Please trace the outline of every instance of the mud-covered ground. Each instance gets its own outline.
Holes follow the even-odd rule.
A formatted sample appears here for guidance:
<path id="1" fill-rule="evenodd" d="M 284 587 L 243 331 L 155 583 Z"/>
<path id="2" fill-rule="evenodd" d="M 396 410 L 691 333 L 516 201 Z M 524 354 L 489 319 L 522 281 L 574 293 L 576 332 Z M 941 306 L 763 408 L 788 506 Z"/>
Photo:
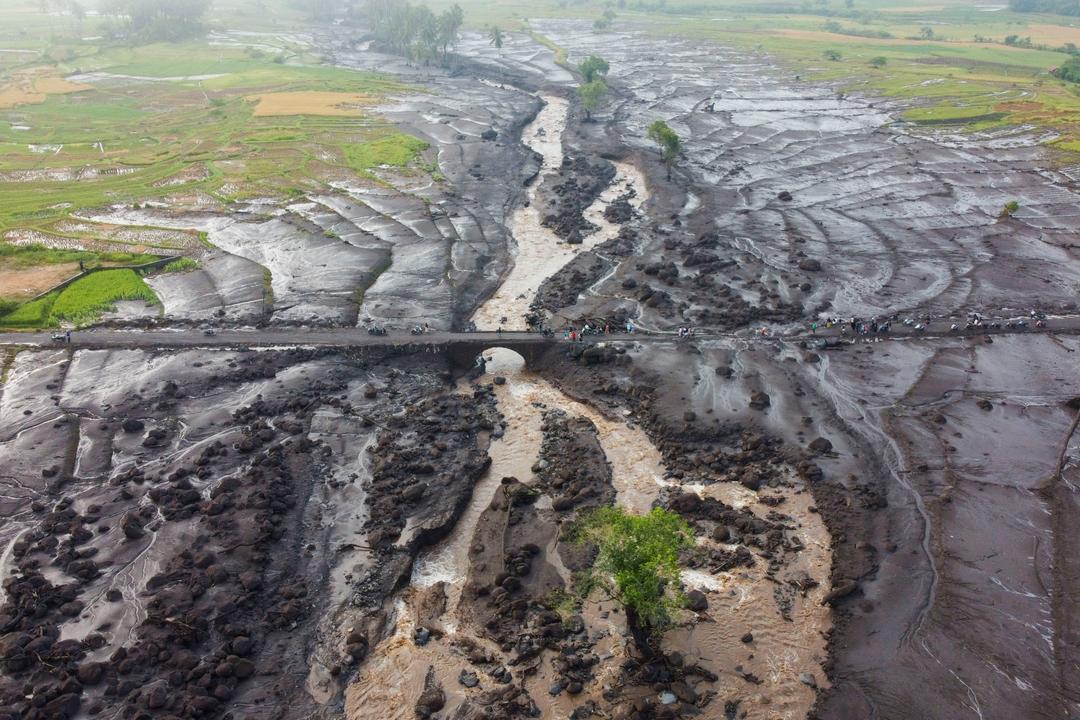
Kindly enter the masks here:
<path id="1" fill-rule="evenodd" d="M 337 29 L 311 38 L 334 64 L 396 74 L 421 89 L 378 110 L 404 130 L 429 140 L 443 182 L 411 187 L 409 176 L 361 187 L 347 183 L 283 206 L 99 208 L 97 220 L 202 229 L 214 244 L 198 272 L 155 279 L 169 322 L 217 317 L 229 322 L 521 327 L 524 321 L 618 323 L 661 334 L 686 324 L 718 331 L 697 341 L 554 345 L 524 362 L 508 350 L 485 351 L 486 368 L 456 354 L 408 348 L 130 349 L 3 348 L 0 432 L 0 718 L 148 717 L 349 718 L 1064 718 L 1078 714 L 1076 484 L 1071 425 L 1077 410 L 1076 337 L 1053 334 L 1054 314 L 1075 311 L 1074 193 L 1024 129 L 1005 136 L 918 136 L 893 123 L 889 105 L 801 82 L 765 57 L 623 30 L 598 35 L 579 23 L 544 21 L 535 25 L 578 58 L 597 53 L 611 61 L 611 101 L 587 123 L 571 89 L 575 78 L 525 35 L 510 34 L 504 49 L 467 35 L 454 71 L 406 64 Z M 572 592 L 591 552 L 566 536 L 579 513 L 613 501 L 640 512 L 658 504 L 684 514 L 700 540 L 683 558 L 686 605 L 654 658 L 640 656 L 617 604 Z M 824 315 L 1024 313 L 1032 306 L 1051 312 L 1050 332 L 887 339 L 822 349 L 749 331 L 764 326 L 791 332 Z M 687 146 L 669 182 L 644 127 L 660 117 L 679 130 Z M 1009 199 L 1022 205 L 1014 220 L 996 218 Z"/>
<path id="2" fill-rule="evenodd" d="M 1066 517 L 1074 518 L 1074 467 L 1055 477 L 1078 394 L 1069 365 L 1076 344 L 1066 338 L 1017 336 L 985 343 L 982 339 L 869 344 L 820 355 L 789 345 L 734 340 L 680 356 L 642 358 L 660 368 L 667 397 L 724 420 L 760 416 L 753 424 L 795 446 L 822 436 L 830 441 L 815 494 L 834 540 L 833 587 L 849 593 L 834 604 L 837 627 L 830 639 L 832 688 L 821 695 L 816 711 L 821 717 L 1066 717 L 1078 712 L 1076 623 L 1068 600 L 1077 590 Z M 605 315 L 624 307 L 644 326 L 774 324 L 833 315 L 963 315 L 972 310 L 1009 317 L 1033 308 L 1066 313 L 1074 310 L 1077 264 L 1069 239 L 1076 231 L 1075 192 L 1034 141 L 1036 132 L 1019 129 L 1011 135 L 918 137 L 891 122 L 889 107 L 868 98 L 840 98 L 828 88 L 801 84 L 766 58 L 729 51 L 627 33 L 593 34 L 571 23 L 549 22 L 542 30 L 579 57 L 596 52 L 612 62 L 612 85 L 621 91 L 609 110 L 611 122 L 579 125 L 569 144 L 611 142 L 604 150 L 618 157 L 620 144 L 651 169 L 648 239 L 640 256 L 622 263 L 606 283 L 581 295 L 581 316 Z M 673 183 L 666 183 L 641 129 L 659 116 L 686 138 Z M 1012 220 L 998 220 L 999 209 L 1012 197 L 1025 209 Z M 763 410 L 751 409 L 757 392 L 770 397 Z"/>

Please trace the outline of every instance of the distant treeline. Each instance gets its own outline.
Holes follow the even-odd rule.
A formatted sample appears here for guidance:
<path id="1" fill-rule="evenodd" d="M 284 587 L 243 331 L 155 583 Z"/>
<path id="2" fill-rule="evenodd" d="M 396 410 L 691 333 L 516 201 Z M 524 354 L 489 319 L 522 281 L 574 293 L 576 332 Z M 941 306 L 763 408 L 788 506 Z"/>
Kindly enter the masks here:
<path id="1" fill-rule="evenodd" d="M 107 17 L 107 28 L 110 35 L 145 41 L 176 41 L 202 33 L 205 29 L 203 19 L 209 5 L 209 0 L 107 0 L 102 5 L 102 11 Z"/>
<path id="2" fill-rule="evenodd" d="M 1009 9 L 1016 12 L 1043 13 L 1049 13 L 1070 16 L 1080 16 L 1080 0 L 1009 0 Z"/>
<path id="3" fill-rule="evenodd" d="M 415 60 L 427 61 L 439 59 L 446 63 L 450 48 L 456 45 L 458 34 L 464 20 L 464 14 L 459 5 L 455 5 L 438 15 L 425 5 L 416 5 L 398 0 L 367 0 L 367 19 L 376 38 L 387 49 Z"/>

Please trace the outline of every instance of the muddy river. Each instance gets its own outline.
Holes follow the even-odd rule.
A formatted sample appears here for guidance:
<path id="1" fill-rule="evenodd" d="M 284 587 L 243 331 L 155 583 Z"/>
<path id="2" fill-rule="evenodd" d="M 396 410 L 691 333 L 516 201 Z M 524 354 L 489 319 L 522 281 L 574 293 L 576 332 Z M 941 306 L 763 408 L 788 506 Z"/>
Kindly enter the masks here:
<path id="1" fill-rule="evenodd" d="M 465 667 L 457 644 L 463 635 L 495 652 L 499 649 L 469 627 L 470 608 L 459 605 L 470 568 L 470 549 L 476 541 L 477 525 L 507 476 L 532 484 L 544 437 L 542 427 L 544 410 L 557 409 L 592 422 L 610 468 L 617 503 L 637 512 L 648 512 L 664 488 L 678 488 L 678 483 L 665 479 L 661 455 L 643 430 L 625 417 L 611 417 L 571 397 L 525 367 L 523 359 L 512 351 L 495 348 L 484 353 L 487 371 L 481 382 L 501 381 L 494 386 L 497 405 L 506 425 L 501 437 L 493 438 L 489 453 L 492 462 L 451 535 L 416 559 L 410 584 L 394 605 L 393 633 L 373 650 L 348 694 L 347 710 L 351 720 L 410 717 L 429 680 L 430 667 L 447 695 L 446 710 L 450 714 L 474 692 L 459 684 L 458 673 Z M 741 705 L 748 718 L 802 718 L 815 700 L 815 686 L 828 684 L 821 669 L 831 611 L 820 602 L 828 590 L 827 581 L 802 594 L 783 617 L 773 596 L 774 581 L 757 568 L 743 568 L 716 574 L 701 570 L 686 571 L 685 587 L 706 593 L 710 610 L 708 617 L 687 619 L 665 639 L 664 651 L 680 653 L 687 661 L 716 669 L 720 678 L 707 689 L 726 695 L 740 691 L 747 674 L 759 679 L 758 691 Z M 542 224 L 534 182 L 523 206 L 512 214 L 513 266 L 494 295 L 472 317 L 479 329 L 516 328 L 544 279 L 561 270 L 575 254 L 614 237 L 619 227 L 605 219 L 603 209 L 616 198 L 629 193 L 637 209 L 648 199 L 643 174 L 630 164 L 618 163 L 614 181 L 584 213 L 598 228 L 579 246 L 566 245 Z M 786 572 L 827 579 L 831 560 L 828 534 L 809 494 L 802 488 L 785 506 L 807 548 Z M 523 132 L 523 141 L 543 158 L 539 180 L 562 165 L 567 102 L 555 96 L 543 96 L 544 108 Z M 584 696 L 599 700 L 628 650 L 627 626 L 601 610 L 593 597 L 582 611 L 591 626 L 608 635 L 602 665 Z M 523 681 L 545 718 L 567 719 L 584 698 L 546 693 L 552 672 L 546 663 Z M 765 516 L 769 511 L 756 492 L 726 483 L 683 488 Z M 437 636 L 418 648 L 413 635 L 433 592 L 441 599 Z M 561 567 L 560 574 L 569 587 L 574 583 L 570 572 Z M 537 503 L 550 507 L 551 498 L 544 496 Z M 752 645 L 738 639 L 751 633 Z"/>
<path id="2" fill-rule="evenodd" d="M 454 645 L 467 630 L 470 608 L 459 606 L 461 588 L 469 573 L 469 552 L 480 516 L 490 503 L 504 476 L 530 483 L 543 439 L 542 412 L 553 407 L 592 421 L 610 465 L 618 503 L 638 512 L 647 512 L 669 481 L 664 479 L 660 454 L 641 428 L 624 419 L 611 418 L 574 399 L 525 368 L 520 355 L 498 347 L 487 352 L 487 374 L 481 382 L 503 377 L 506 384 L 496 385 L 497 404 L 507 424 L 503 436 L 491 444 L 492 463 L 450 537 L 417 558 L 411 584 L 396 602 L 393 634 L 374 649 L 347 697 L 350 719 L 409 718 L 422 692 L 428 667 L 433 667 L 447 694 L 447 708 L 450 712 L 471 694 L 456 678 L 466 664 Z M 709 601 L 709 618 L 683 621 L 665 640 L 664 651 L 681 653 L 687 661 L 718 668 L 738 668 L 761 679 L 757 691 L 741 705 L 748 718 L 802 718 L 815 700 L 812 685 L 826 682 L 821 671 L 831 611 L 820 602 L 828 589 L 824 584 L 799 597 L 786 618 L 781 616 L 773 596 L 774 583 L 757 568 L 713 574 L 699 570 L 687 571 L 683 578 L 686 588 L 704 591 Z M 830 562 L 828 534 L 807 491 L 791 495 L 785 506 L 807 548 L 787 571 L 826 578 Z M 414 640 L 418 605 L 436 583 L 446 595 L 445 612 L 438 618 L 443 635 L 418 648 Z M 583 699 L 548 695 L 544 668 L 526 683 L 546 719 L 566 720 Z M 728 483 L 684 488 L 766 516 L 769 510 L 757 493 Z M 586 696 L 600 698 L 605 677 L 615 675 L 619 658 L 626 657 L 628 642 L 626 627 L 606 618 L 603 622 L 614 638 L 594 687 L 585 687 Z M 723 696 L 738 693 L 746 680 L 730 671 L 709 686 Z M 583 613 L 600 624 L 595 597 Z M 752 647 L 739 639 L 747 633 L 753 633 Z M 474 635 L 469 640 L 498 648 Z"/>
<path id="3" fill-rule="evenodd" d="M 631 163 L 615 163 L 617 173 L 610 185 L 584 213 L 585 218 L 598 228 L 585 236 L 581 244 L 573 245 L 561 241 L 552 230 L 542 224 L 543 209 L 537 199 L 537 189 L 546 177 L 562 168 L 564 158 L 562 137 L 567 124 L 568 104 L 565 99 L 552 95 L 542 95 L 544 106 L 539 114 L 522 132 L 522 142 L 543 158 L 539 175 L 529 187 L 526 202 L 512 214 L 510 232 L 513 243 L 511 255 L 513 265 L 494 294 L 477 309 L 472 318 L 479 330 L 490 330 L 500 328 L 511 330 L 525 329 L 524 316 L 529 313 L 537 291 L 546 279 L 556 274 L 579 253 L 586 251 L 614 237 L 620 228 L 603 216 L 604 208 L 616 198 L 629 193 L 633 208 L 640 208 L 648 198 L 644 175 Z"/>

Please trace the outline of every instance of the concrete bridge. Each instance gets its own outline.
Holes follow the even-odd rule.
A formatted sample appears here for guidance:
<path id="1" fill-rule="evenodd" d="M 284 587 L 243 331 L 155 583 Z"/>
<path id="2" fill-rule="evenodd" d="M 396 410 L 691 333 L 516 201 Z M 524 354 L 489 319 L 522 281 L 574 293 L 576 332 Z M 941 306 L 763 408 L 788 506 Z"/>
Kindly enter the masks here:
<path id="1" fill-rule="evenodd" d="M 452 363 L 460 367 L 471 367 L 482 352 L 495 347 L 505 348 L 520 354 L 528 365 L 555 346 L 566 342 L 561 335 L 546 337 L 538 333 L 516 332 L 433 332 L 421 335 L 398 333 L 386 335 L 371 335 L 361 328 L 308 329 L 298 328 L 221 329 L 210 336 L 198 329 L 150 330 L 131 329 L 127 330 L 95 329 L 72 332 L 70 342 L 53 340 L 53 333 L 0 333 L 0 346 L 37 346 L 80 349 L 143 349 L 289 347 L 301 346 L 414 350 L 448 354 Z M 622 335 L 590 338 L 607 342 L 673 342 L 674 337 L 659 335 Z"/>
<path id="2" fill-rule="evenodd" d="M 194 328 L 148 329 L 90 329 L 72 332 L 70 343 L 54 340 L 52 332 L 18 332 L 0 333 L 0 346 L 36 346 L 85 349 L 267 348 L 305 346 L 347 348 L 396 349 L 448 353 L 452 362 L 459 367 L 471 367 L 480 353 L 491 348 L 500 347 L 515 351 L 530 364 L 553 347 L 567 343 L 560 334 L 550 337 L 528 332 L 460 332 L 438 331 L 415 336 L 405 332 L 371 336 L 364 328 L 295 328 L 277 327 L 217 330 L 212 336 Z M 698 333 L 696 342 L 725 339 L 753 343 L 809 342 L 812 347 L 827 343 L 830 349 L 841 349 L 848 344 L 915 339 L 923 341 L 964 338 L 975 341 L 989 335 L 1022 335 L 1046 333 L 1062 336 L 1080 335 L 1080 315 L 1052 317 L 1049 328 L 981 328 L 970 331 L 952 331 L 948 320 L 940 320 L 921 333 L 904 326 L 894 327 L 890 334 L 871 337 L 841 337 L 838 330 L 818 330 L 815 336 L 801 332 L 761 337 L 747 331 L 736 333 Z M 591 337 L 586 342 L 662 344 L 685 342 L 672 333 L 635 332 Z"/>

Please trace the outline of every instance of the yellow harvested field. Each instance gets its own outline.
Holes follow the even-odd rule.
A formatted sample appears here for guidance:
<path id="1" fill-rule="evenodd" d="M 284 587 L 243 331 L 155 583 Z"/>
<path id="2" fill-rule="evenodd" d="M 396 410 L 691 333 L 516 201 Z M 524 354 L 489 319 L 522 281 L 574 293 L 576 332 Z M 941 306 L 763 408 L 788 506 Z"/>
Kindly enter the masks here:
<path id="1" fill-rule="evenodd" d="M 91 89 L 91 85 L 72 82 L 60 77 L 54 76 L 42 76 L 34 79 L 33 86 L 36 91 L 47 95 L 71 93 Z"/>
<path id="2" fill-rule="evenodd" d="M 1059 46 L 1069 42 L 1080 45 L 1080 27 L 1068 27 L 1063 25 L 1041 24 L 1031 24 L 1023 31 L 1018 31 L 1018 34 L 1030 36 L 1034 42 L 1047 44 L 1055 46 Z"/>
<path id="3" fill-rule="evenodd" d="M 375 100 L 371 96 L 353 93 L 314 91 L 296 91 L 272 93 L 250 96 L 258 102 L 254 112 L 254 116 L 322 115 L 320 116 L 358 116 L 363 114 L 363 108 L 371 105 Z"/>
<path id="4" fill-rule="evenodd" d="M 17 73 L 8 81 L 0 86 L 0 108 L 8 108 L 26 104 L 36 104 L 44 102 L 49 95 L 67 94 L 92 88 L 88 85 L 70 82 L 57 75 L 53 68 L 36 68 Z"/>
<path id="5" fill-rule="evenodd" d="M 945 44 L 949 46 L 980 47 L 985 47 L 985 44 L 969 41 L 961 41 L 925 40 L 910 38 L 872 38 L 853 36 L 813 30 L 784 29 L 762 31 L 772 35 L 809 40 L 825 40 L 835 42 L 855 42 L 867 44 L 888 45 L 914 45 L 937 46 Z M 1009 46 L 995 45 L 993 49 L 1005 52 L 1026 52 L 1024 48 Z"/>

